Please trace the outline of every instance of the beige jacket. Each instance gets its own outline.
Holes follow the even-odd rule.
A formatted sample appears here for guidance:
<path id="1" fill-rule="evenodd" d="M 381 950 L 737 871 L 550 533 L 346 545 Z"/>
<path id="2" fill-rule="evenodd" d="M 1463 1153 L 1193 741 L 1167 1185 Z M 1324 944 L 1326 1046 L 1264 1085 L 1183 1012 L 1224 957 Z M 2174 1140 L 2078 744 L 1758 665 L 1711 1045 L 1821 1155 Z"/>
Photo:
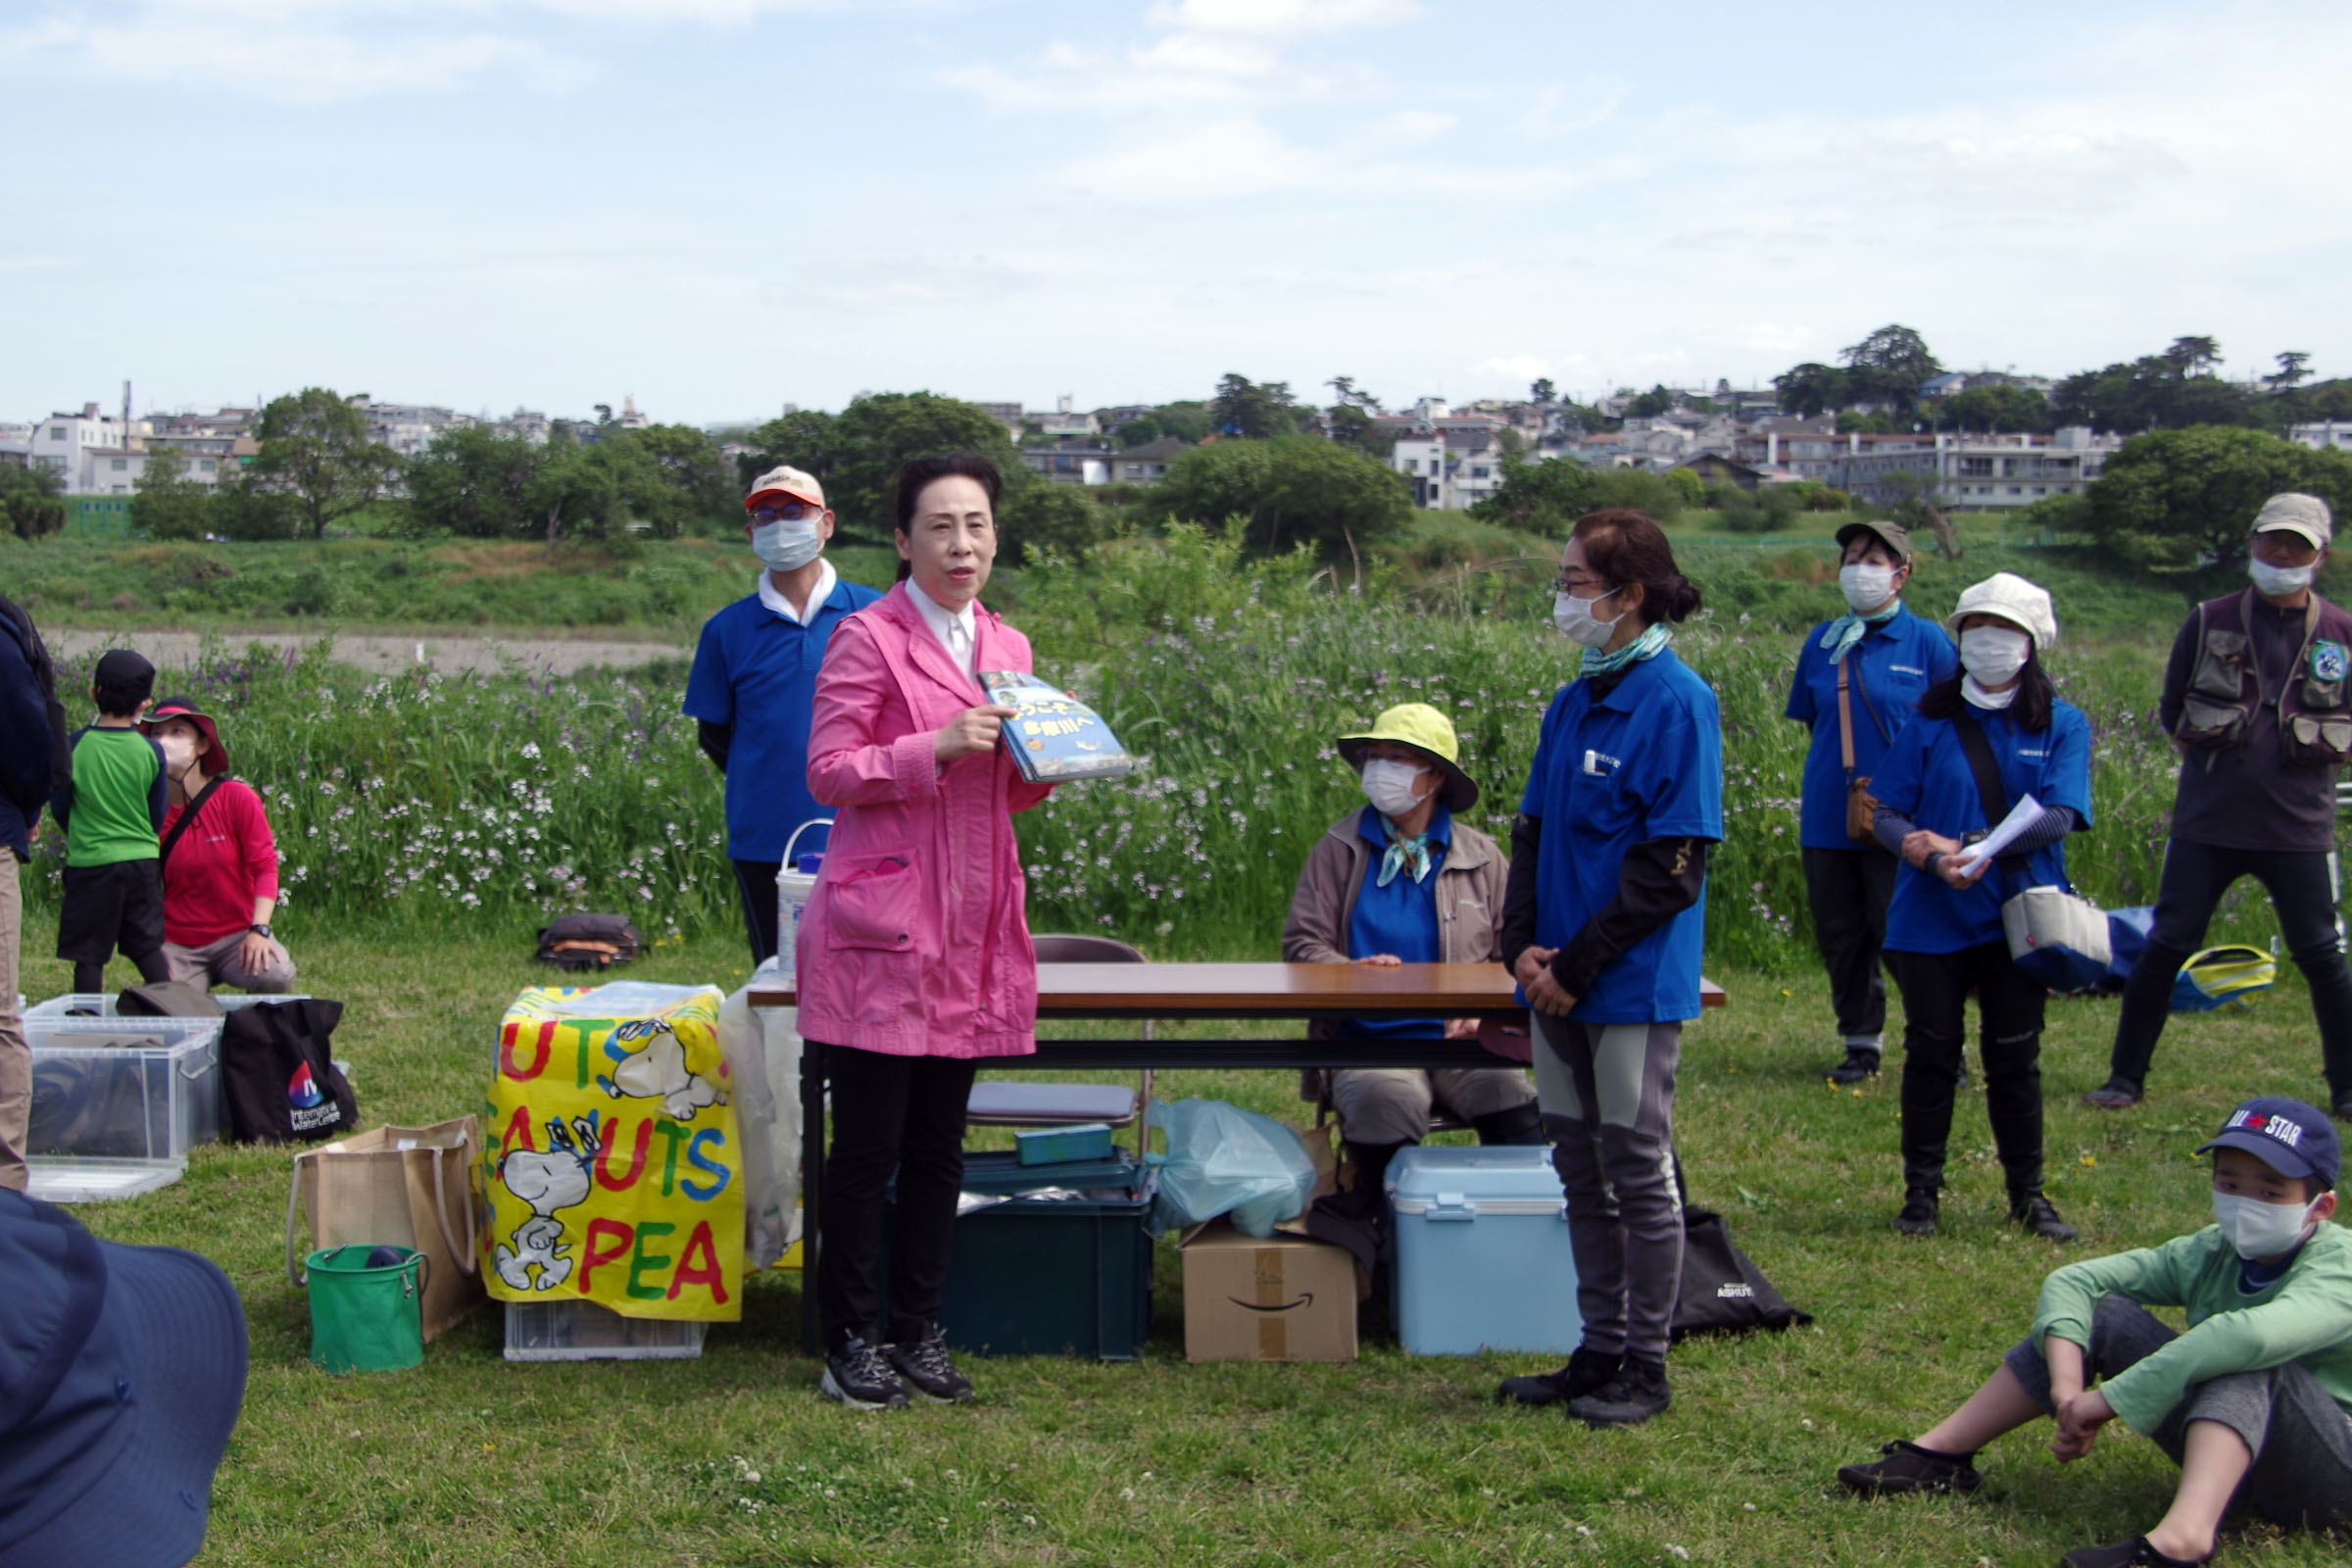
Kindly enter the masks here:
<path id="1" fill-rule="evenodd" d="M 1367 806 L 1346 813 L 1315 845 L 1301 870 L 1282 938 L 1282 957 L 1288 962 L 1349 962 L 1348 931 L 1353 906 L 1372 859 L 1372 847 L 1357 830 Z M 1498 961 L 1507 863 L 1494 839 L 1455 817 L 1450 824 L 1450 843 L 1434 878 L 1442 962 Z M 1319 1022 L 1310 1025 L 1309 1038 L 1325 1038 L 1337 1032 L 1336 1025 Z"/>

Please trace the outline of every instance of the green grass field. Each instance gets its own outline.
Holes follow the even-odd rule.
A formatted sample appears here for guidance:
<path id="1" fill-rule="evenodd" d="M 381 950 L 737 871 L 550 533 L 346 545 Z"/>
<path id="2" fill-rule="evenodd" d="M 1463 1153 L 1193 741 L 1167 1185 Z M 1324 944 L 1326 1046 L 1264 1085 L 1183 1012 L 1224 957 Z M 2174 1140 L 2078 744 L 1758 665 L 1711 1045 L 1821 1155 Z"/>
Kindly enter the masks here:
<path id="1" fill-rule="evenodd" d="M 218 1480 L 204 1565 L 562 1563 L 586 1565 L 1314 1564 L 2045 1564 L 2070 1546 L 2127 1536 L 2162 1511 L 2173 1473 L 2151 1446 L 2118 1431 L 2081 1465 L 2058 1469 L 2031 1431 L 1987 1450 L 1985 1489 L 1971 1499 L 1857 1503 L 1835 1488 L 1834 1469 L 1921 1429 L 1977 1384 L 2029 1319 L 2038 1279 L 2063 1258 L 2153 1243 L 2203 1222 L 2206 1191 L 2190 1151 L 2243 1094 L 2321 1094 L 2306 996 L 2291 974 L 2249 1012 L 2176 1020 L 2147 1104 L 2124 1115 L 2089 1112 L 2074 1097 L 2101 1077 L 2114 1004 L 2054 1002 L 2044 1052 L 2052 1196 L 2085 1239 L 2063 1252 L 2009 1229 L 1981 1108 L 1963 1100 L 1943 1236 L 1907 1243 L 1886 1227 L 1898 1198 L 1894 1082 L 1833 1093 L 1819 1076 L 1835 1054 L 1820 982 L 1720 972 L 1733 1004 L 1687 1034 L 1678 1129 L 1695 1201 L 1725 1210 L 1741 1245 L 1816 1324 L 1785 1335 L 1684 1345 L 1671 1359 L 1676 1408 L 1644 1428 L 1607 1435 L 1490 1402 L 1493 1384 L 1542 1358 L 1420 1359 L 1375 1345 L 1352 1366 L 1189 1365 L 1183 1360 L 1176 1254 L 1158 1247 L 1153 1340 L 1140 1365 L 1028 1359 L 970 1362 L 982 1398 L 968 1407 L 857 1416 L 821 1401 L 797 1338 L 798 1275 L 770 1274 L 749 1291 L 743 1324 L 712 1329 L 704 1358 L 691 1363 L 506 1364 L 495 1308 L 480 1311 L 406 1373 L 331 1378 L 309 1365 L 305 1299 L 283 1273 L 284 1151 L 206 1147 L 172 1189 L 80 1213 L 103 1237 L 196 1248 L 230 1271 L 251 1318 L 252 1367 L 242 1418 Z M 335 1050 L 354 1062 L 365 1123 L 430 1121 L 478 1104 L 500 1012 L 518 987 L 540 981 L 520 920 L 478 924 L 457 945 L 421 926 L 385 935 L 295 928 L 302 990 L 350 1004 Z M 640 961 L 633 977 L 736 985 L 745 964 L 738 941 L 711 934 Z M 1297 1118 L 1294 1075 L 1164 1074 L 1163 1094 L 1215 1096 Z M 2347 1544 L 2247 1528 L 2225 1536 L 2230 1561 L 2272 1568 L 2342 1562 Z M 39 998 L 67 987 L 45 919 L 26 928 L 24 991 Z"/>

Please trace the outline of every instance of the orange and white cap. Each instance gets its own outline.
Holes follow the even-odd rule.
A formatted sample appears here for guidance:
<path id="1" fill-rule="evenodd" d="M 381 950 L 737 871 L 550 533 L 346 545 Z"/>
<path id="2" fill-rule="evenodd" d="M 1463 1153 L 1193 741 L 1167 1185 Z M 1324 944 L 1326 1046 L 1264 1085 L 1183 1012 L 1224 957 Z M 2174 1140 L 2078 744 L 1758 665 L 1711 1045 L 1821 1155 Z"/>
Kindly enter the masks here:
<path id="1" fill-rule="evenodd" d="M 820 483 L 806 471 L 789 466 L 779 466 L 760 474 L 745 499 L 746 511 L 754 511 L 782 499 L 793 499 L 820 508 L 826 505 Z"/>

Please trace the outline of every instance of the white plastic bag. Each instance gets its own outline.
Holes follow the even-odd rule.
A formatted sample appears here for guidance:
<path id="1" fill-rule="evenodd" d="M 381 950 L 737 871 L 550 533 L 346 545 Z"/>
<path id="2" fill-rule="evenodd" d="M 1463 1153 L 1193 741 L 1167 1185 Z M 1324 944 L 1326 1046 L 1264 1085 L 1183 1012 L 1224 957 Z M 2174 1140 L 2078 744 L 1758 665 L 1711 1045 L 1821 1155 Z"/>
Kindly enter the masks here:
<path id="1" fill-rule="evenodd" d="M 799 1083 L 802 1041 L 796 1029 L 797 1009 L 753 1009 L 748 1003 L 749 983 L 726 999 L 719 1013 L 718 1036 L 734 1087 L 745 1187 L 746 1263 L 754 1269 L 771 1266 L 798 1237 L 802 1131 Z"/>
<path id="2" fill-rule="evenodd" d="M 1272 1236 L 1274 1227 L 1302 1213 L 1316 1182 L 1316 1168 L 1296 1133 L 1273 1118 L 1221 1102 L 1198 1099 L 1152 1104 L 1148 1121 L 1167 1133 L 1167 1152 L 1151 1156 L 1160 1169 L 1153 1215 L 1163 1227 L 1185 1227 L 1226 1215 L 1243 1234 L 1261 1239 Z"/>

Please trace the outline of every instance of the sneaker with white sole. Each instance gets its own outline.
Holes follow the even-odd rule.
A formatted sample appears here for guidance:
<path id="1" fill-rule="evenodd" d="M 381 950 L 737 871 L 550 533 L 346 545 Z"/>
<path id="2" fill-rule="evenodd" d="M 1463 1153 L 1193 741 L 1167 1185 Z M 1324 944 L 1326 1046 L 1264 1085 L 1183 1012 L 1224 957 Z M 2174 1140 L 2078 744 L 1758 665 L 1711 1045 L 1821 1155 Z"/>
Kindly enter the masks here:
<path id="1" fill-rule="evenodd" d="M 828 1356 L 819 1389 L 820 1395 L 853 1409 L 870 1410 L 907 1407 L 909 1400 L 907 1391 L 881 1348 L 860 1337 L 853 1336 L 846 1340 L 840 1349 Z"/>

